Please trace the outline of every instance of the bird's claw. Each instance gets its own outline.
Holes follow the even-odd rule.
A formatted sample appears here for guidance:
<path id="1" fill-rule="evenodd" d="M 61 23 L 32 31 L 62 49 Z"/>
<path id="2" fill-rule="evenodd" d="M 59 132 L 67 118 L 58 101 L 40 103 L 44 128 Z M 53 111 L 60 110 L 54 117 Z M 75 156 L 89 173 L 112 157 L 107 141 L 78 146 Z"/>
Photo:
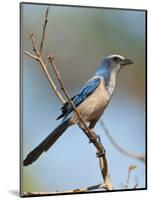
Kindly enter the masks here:
<path id="1" fill-rule="evenodd" d="M 98 140 L 100 144 L 101 142 L 101 140 L 100 135 L 96 135 L 96 136 Z"/>
<path id="2" fill-rule="evenodd" d="M 96 157 L 99 158 L 105 155 L 105 150 L 104 148 L 103 152 L 98 152 L 100 151 L 96 152 Z"/>
<path id="3" fill-rule="evenodd" d="M 94 143 L 95 139 L 94 137 L 90 138 L 89 139 L 89 143 Z"/>
<path id="4" fill-rule="evenodd" d="M 99 135 L 96 135 L 96 137 L 89 138 L 89 143 L 92 143 L 96 141 L 94 140 L 96 140 L 100 141 L 98 142 L 101 143 L 101 139 Z"/>

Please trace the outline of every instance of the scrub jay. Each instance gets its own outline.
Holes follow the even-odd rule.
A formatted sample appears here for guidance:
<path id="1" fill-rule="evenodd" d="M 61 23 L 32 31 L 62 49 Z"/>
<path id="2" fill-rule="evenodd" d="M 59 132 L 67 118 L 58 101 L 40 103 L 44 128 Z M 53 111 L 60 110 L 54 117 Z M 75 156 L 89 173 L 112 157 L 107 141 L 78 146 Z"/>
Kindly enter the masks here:
<path id="1" fill-rule="evenodd" d="M 116 82 L 116 78 L 119 71 L 126 65 L 133 64 L 133 62 L 129 59 L 124 58 L 123 56 L 117 55 L 110 55 L 104 59 L 100 64 L 95 74 L 82 88 L 76 95 L 72 97 L 72 101 L 77 108 L 83 119 L 90 129 L 93 129 L 99 119 L 103 113 L 110 101 L 114 91 Z M 77 115 L 74 111 L 70 103 L 66 102 L 61 109 L 62 113 L 57 119 L 63 118 L 61 124 L 48 135 L 37 147 L 28 154 L 26 158 L 23 162 L 23 165 L 26 166 L 32 164 L 36 160 L 37 160 L 42 153 L 47 151 L 65 131 L 69 127 L 77 123 L 79 119 Z M 71 117 L 67 115 L 72 114 Z"/>

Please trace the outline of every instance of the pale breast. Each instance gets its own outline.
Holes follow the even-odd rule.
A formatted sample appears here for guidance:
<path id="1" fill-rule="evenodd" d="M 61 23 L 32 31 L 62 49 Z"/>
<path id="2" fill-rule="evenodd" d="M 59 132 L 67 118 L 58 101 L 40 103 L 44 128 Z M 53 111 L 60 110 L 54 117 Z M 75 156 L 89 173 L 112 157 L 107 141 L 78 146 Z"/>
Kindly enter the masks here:
<path id="1" fill-rule="evenodd" d="M 101 78 L 101 82 L 97 89 L 95 90 L 93 94 L 88 97 L 85 101 L 78 106 L 78 110 L 84 119 L 84 120 L 89 121 L 98 118 L 103 112 L 108 103 L 109 103 L 110 97 L 109 93 L 105 87 L 105 83 L 103 78 Z M 77 118 L 75 112 L 74 115 L 74 119 L 76 119 Z"/>

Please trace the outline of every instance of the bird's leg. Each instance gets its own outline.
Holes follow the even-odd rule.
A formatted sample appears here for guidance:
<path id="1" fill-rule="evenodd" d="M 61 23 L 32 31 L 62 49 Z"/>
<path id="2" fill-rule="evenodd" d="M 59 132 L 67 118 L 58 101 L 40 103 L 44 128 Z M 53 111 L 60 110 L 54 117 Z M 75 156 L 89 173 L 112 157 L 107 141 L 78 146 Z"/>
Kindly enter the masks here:
<path id="1" fill-rule="evenodd" d="M 94 137 L 94 138 L 90 139 L 89 143 L 93 142 L 95 137 L 95 140 L 96 138 L 101 145 L 103 150 L 102 152 L 97 151 L 99 152 L 96 152 L 97 159 L 98 158 L 99 158 L 105 155 L 105 150 L 102 144 L 100 135 L 97 135 L 93 130 L 93 129 L 96 124 L 98 120 L 98 119 L 91 121 L 89 125 L 89 127 L 93 133 Z"/>
<path id="2" fill-rule="evenodd" d="M 84 129 L 84 125 L 80 122 L 77 122 L 78 126 L 83 130 Z M 89 123 L 87 122 L 84 123 L 89 127 Z"/>
<path id="3" fill-rule="evenodd" d="M 97 135 L 98 140 L 100 144 L 102 147 L 102 151 L 100 152 L 101 151 L 96 152 L 96 157 L 99 158 L 105 155 L 106 151 L 105 153 L 105 149 L 101 141 L 100 135 Z"/>
<path id="4" fill-rule="evenodd" d="M 89 142 L 90 143 L 92 143 L 96 138 L 99 142 L 100 144 L 101 140 L 101 139 L 99 135 L 98 135 L 93 131 L 94 127 L 96 124 L 98 120 L 97 118 L 96 120 L 94 120 L 89 123 L 89 127 L 93 133 L 94 137 L 95 138 L 91 138 Z"/>
<path id="5" fill-rule="evenodd" d="M 99 158 L 105 155 L 105 150 L 102 144 L 100 136 L 96 134 L 93 130 L 92 128 L 91 130 L 93 133 L 93 137 L 91 138 L 89 138 L 89 143 L 94 143 L 97 139 L 100 144 L 102 148 L 102 151 L 97 151 L 96 153 L 96 157 Z"/>
<path id="6" fill-rule="evenodd" d="M 93 129 L 95 127 L 90 126 L 92 125 L 90 122 L 89 127 L 91 129 L 92 133 L 92 137 L 89 137 L 89 143 L 95 143 L 97 138 L 98 141 L 101 145 L 103 150 L 100 152 L 101 151 L 96 152 L 97 159 L 98 158 L 99 158 L 105 155 L 105 150 L 101 142 L 101 140 L 100 136 L 95 133 Z M 85 130 L 83 126 L 79 121 L 78 123 L 79 127 L 85 132 Z M 93 124 L 94 126 L 94 123 Z"/>
<path id="7" fill-rule="evenodd" d="M 96 140 L 97 139 L 100 144 L 101 141 L 100 136 L 96 134 L 93 130 L 92 128 L 91 130 L 93 133 L 93 138 L 91 138 L 89 139 L 89 143 L 93 143 L 95 139 Z"/>

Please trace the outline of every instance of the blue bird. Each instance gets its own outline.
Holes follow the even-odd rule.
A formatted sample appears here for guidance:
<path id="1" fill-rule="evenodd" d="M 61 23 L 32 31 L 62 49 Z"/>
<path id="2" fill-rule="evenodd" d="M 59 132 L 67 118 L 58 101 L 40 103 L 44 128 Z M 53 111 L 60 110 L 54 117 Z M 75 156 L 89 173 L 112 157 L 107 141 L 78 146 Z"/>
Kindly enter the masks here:
<path id="1" fill-rule="evenodd" d="M 88 125 L 90 129 L 93 129 L 109 103 L 113 94 L 115 87 L 117 74 L 125 65 L 134 64 L 130 59 L 127 59 L 120 55 L 111 55 L 103 59 L 96 71 L 95 75 L 88 81 L 76 95 L 72 97 L 72 101 L 77 108 L 86 124 Z M 62 113 L 57 119 L 63 118 L 61 124 L 46 137 L 37 147 L 28 154 L 26 158 L 23 162 L 23 165 L 26 166 L 32 164 L 36 160 L 37 160 L 42 153 L 47 151 L 56 141 L 64 132 L 68 127 L 77 123 L 79 119 L 75 112 L 73 110 L 72 106 L 67 101 L 61 109 Z M 70 117 L 69 114 L 73 114 Z"/>

